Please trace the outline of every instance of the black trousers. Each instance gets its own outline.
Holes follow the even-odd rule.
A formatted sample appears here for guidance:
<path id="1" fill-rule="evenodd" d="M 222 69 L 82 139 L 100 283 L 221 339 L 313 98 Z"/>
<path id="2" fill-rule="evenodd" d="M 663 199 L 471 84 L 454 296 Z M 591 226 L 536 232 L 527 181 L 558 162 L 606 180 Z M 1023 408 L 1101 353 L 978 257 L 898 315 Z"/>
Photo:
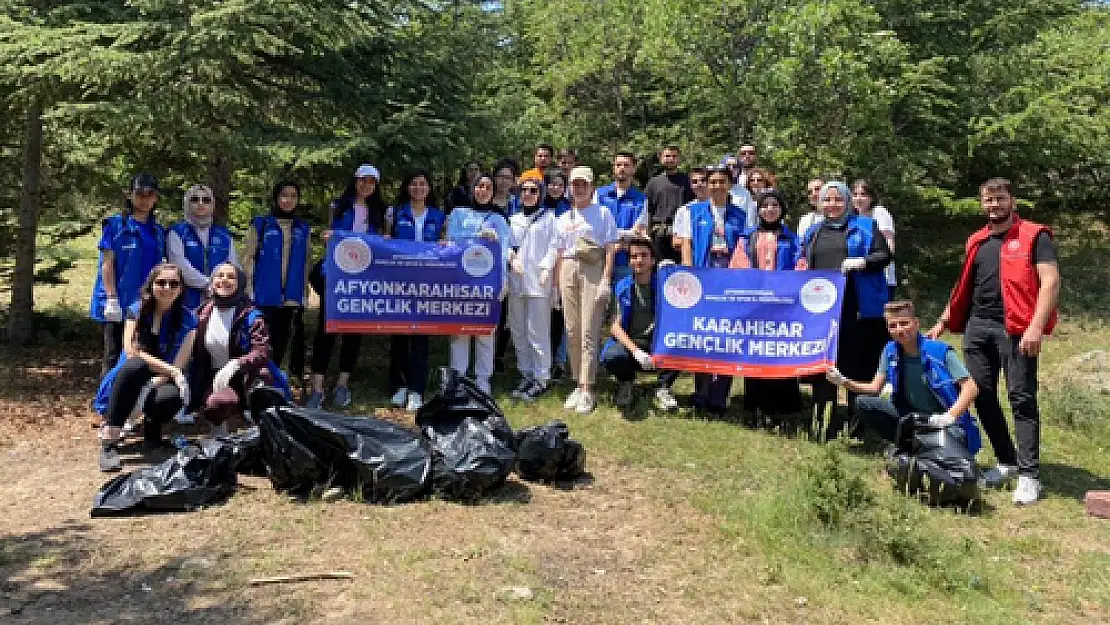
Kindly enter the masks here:
<path id="1" fill-rule="evenodd" d="M 1018 349 L 1020 336 L 1008 334 L 1002 322 L 973 317 L 969 320 L 964 336 L 964 355 L 969 372 L 979 389 L 975 402 L 976 412 L 1000 464 L 1017 465 L 1020 475 L 1039 477 L 1040 416 L 1037 400 L 1037 378 L 1038 358 L 1019 354 Z M 999 371 L 1006 373 L 1007 393 L 1014 419 L 1017 448 L 1011 438 L 998 396 Z"/>
<path id="2" fill-rule="evenodd" d="M 292 342 L 289 354 L 289 371 L 297 381 L 303 378 L 305 358 L 305 339 L 303 315 L 303 307 L 278 307 L 268 306 L 260 308 L 266 321 L 270 333 L 271 357 L 274 363 L 281 367 L 287 350 Z"/>
<path id="3" fill-rule="evenodd" d="M 104 355 L 102 365 L 102 369 L 100 377 L 103 378 L 116 364 L 122 352 L 122 345 L 124 329 L 124 322 L 103 322 L 103 329 Z"/>
<path id="4" fill-rule="evenodd" d="M 326 325 L 326 316 L 322 309 L 317 318 L 316 332 L 314 337 L 312 359 L 311 363 L 312 373 L 322 375 L 327 372 L 328 367 L 338 334 L 330 334 L 325 331 Z M 339 357 L 339 372 L 344 373 L 352 373 L 356 364 L 360 353 L 362 336 L 357 334 L 344 334 Z"/>
<path id="5" fill-rule="evenodd" d="M 106 417 L 109 427 L 123 427 L 132 412 L 143 387 L 156 375 L 141 358 L 129 358 L 124 364 L 116 377 L 110 394 Z M 154 387 L 147 396 L 142 411 L 146 422 L 161 425 L 169 420 L 184 406 L 178 387 L 171 382 Z"/>
<path id="6" fill-rule="evenodd" d="M 401 388 L 407 388 L 409 392 L 414 392 L 423 395 L 426 389 L 428 373 L 429 351 L 429 337 L 421 335 L 395 335 L 391 337 L 389 370 L 390 386 L 391 394 Z"/>
<path id="7" fill-rule="evenodd" d="M 658 256 L 658 260 L 663 260 L 668 259 L 680 264 L 682 263 L 681 251 L 674 248 L 672 244 L 672 226 L 668 223 L 653 223 L 651 227 L 651 238 Z"/>
<path id="8" fill-rule="evenodd" d="M 616 341 L 606 344 L 599 358 L 603 367 L 620 382 L 630 382 L 634 381 L 636 374 L 642 371 L 640 364 L 625 346 Z M 661 388 L 671 388 L 678 376 L 679 372 L 670 370 L 659 370 L 658 375 L 658 383 Z"/>

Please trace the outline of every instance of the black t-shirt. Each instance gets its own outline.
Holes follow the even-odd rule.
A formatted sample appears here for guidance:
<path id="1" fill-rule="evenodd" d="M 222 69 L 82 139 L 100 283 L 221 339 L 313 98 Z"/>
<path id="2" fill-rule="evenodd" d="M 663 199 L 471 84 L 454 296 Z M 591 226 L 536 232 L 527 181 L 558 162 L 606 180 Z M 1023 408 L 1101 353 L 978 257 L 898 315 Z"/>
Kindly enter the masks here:
<path id="1" fill-rule="evenodd" d="M 1005 321 L 1000 276 L 1000 264 L 1002 247 L 1005 233 L 989 236 L 978 249 L 972 265 L 972 282 L 973 286 L 971 316 L 1001 322 Z M 1034 242 L 1033 263 L 1057 262 L 1057 255 L 1053 241 L 1047 232 L 1040 232 Z"/>
<path id="2" fill-rule="evenodd" d="M 644 190 L 648 208 L 652 223 L 672 224 L 675 213 L 679 207 L 695 199 L 689 179 L 685 174 L 679 173 L 672 174 L 660 173 L 649 180 Z"/>

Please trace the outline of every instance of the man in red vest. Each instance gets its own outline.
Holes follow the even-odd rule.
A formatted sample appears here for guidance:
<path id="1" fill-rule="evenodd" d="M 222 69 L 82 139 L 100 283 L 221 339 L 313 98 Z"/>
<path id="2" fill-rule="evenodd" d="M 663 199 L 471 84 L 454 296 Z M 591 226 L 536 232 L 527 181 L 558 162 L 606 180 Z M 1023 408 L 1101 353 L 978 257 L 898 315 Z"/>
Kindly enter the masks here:
<path id="1" fill-rule="evenodd" d="M 989 485 L 1000 486 L 1017 476 L 1018 482 L 1012 498 L 1016 505 L 1034 504 L 1040 497 L 1039 464 L 1040 417 L 1037 402 L 1037 364 L 1043 336 L 1051 333 L 1056 323 L 1060 279 L 1051 229 L 1046 226 L 1021 219 L 1014 211 L 1015 202 L 1009 180 L 995 177 L 980 185 L 980 202 L 989 224 L 968 237 L 965 262 L 958 282 L 939 321 L 927 335 L 936 339 L 947 330 L 964 334 L 964 353 L 970 374 L 980 390 L 975 402 L 978 417 L 992 444 L 999 465 L 985 474 Z M 1008 395 L 1014 417 L 1017 446 L 1016 450 L 996 393 L 1000 369 L 1006 373 Z"/>

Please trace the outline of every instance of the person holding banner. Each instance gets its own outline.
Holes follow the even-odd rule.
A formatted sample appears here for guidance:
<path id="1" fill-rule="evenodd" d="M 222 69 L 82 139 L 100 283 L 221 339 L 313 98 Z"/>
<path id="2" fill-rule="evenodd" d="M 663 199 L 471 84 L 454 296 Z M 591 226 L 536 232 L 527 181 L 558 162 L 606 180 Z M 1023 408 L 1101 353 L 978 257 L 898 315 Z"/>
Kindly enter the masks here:
<path id="1" fill-rule="evenodd" d="M 398 198 L 398 204 L 387 212 L 386 218 L 388 238 L 425 242 L 436 242 L 443 238 L 446 221 L 445 213 L 434 206 L 435 197 L 430 184 L 431 175 L 421 169 L 403 178 Z M 389 374 L 393 405 L 415 413 L 422 405 L 428 375 L 429 339 L 427 335 L 398 335 L 391 336 Z"/>
<path id="2" fill-rule="evenodd" d="M 707 201 L 694 203 L 689 208 L 689 222 L 683 225 L 683 230 L 675 235 L 682 237 L 682 261 L 683 266 L 724 268 L 729 266 L 734 251 L 744 228 L 746 217 L 744 209 L 731 203 L 729 193 L 731 186 L 731 177 L 726 169 L 717 167 L 709 170 L 707 179 L 709 197 Z M 722 417 L 726 409 L 732 381 L 731 376 L 695 373 L 695 390 L 693 401 L 696 408 L 706 410 L 716 418 Z"/>
<path id="3" fill-rule="evenodd" d="M 379 185 L 380 173 L 374 165 L 364 164 L 357 168 L 353 179 L 341 197 L 334 201 L 329 208 L 332 215 L 330 228 L 322 232 L 322 237 L 326 242 L 335 230 L 377 234 L 384 234 L 386 208 Z M 306 403 L 306 407 L 318 409 L 322 406 L 324 398 L 324 380 L 337 335 L 326 333 L 326 315 L 321 313 L 318 317 L 312 355 L 313 391 Z M 333 393 L 333 405 L 343 409 L 351 404 L 349 378 L 357 362 L 361 346 L 361 334 L 345 334 L 339 358 L 339 374 Z M 321 288 L 316 291 L 322 295 L 326 289 Z"/>
<path id="4" fill-rule="evenodd" d="M 521 376 L 521 382 L 511 395 L 515 398 L 531 402 L 546 392 L 549 383 L 552 356 L 550 335 L 552 278 L 556 258 L 555 247 L 556 219 L 552 211 L 545 207 L 541 201 L 544 191 L 541 176 L 527 171 L 520 180 L 520 210 L 510 217 L 509 223 L 512 235 L 509 257 L 509 294 L 508 303 L 509 325 L 517 356 L 517 363 Z"/>
<path id="5" fill-rule="evenodd" d="M 735 249 L 729 267 L 739 269 L 757 269 L 763 271 L 793 270 L 798 247 L 798 238 L 785 224 L 784 217 L 787 207 L 785 197 L 775 189 L 761 193 L 756 203 L 759 216 L 759 224 L 756 228 L 747 230 L 741 237 Z M 801 412 L 802 407 L 798 378 L 770 379 L 760 379 L 744 377 L 744 409 L 751 414 L 755 425 L 761 425 L 764 415 L 775 415 Z"/>
<path id="6" fill-rule="evenodd" d="M 615 220 L 607 207 L 592 203 L 594 172 L 588 167 L 574 167 L 570 179 L 573 209 L 558 219 L 558 238 L 556 246 L 560 257 L 556 271 L 563 307 L 568 339 L 568 353 L 572 374 L 578 385 L 563 404 L 565 408 L 584 415 L 592 412 L 597 404 L 592 388 L 596 378 L 601 327 L 611 292 L 611 280 L 618 236 Z"/>
<path id="7" fill-rule="evenodd" d="M 195 313 L 199 307 L 210 283 L 209 276 L 213 268 L 224 262 L 239 263 L 230 234 L 224 226 L 213 223 L 214 195 L 209 187 L 197 184 L 190 187 L 185 193 L 183 199 L 184 220 L 172 226 L 166 236 L 167 259 L 181 269 L 185 282 L 184 305 Z"/>
<path id="8" fill-rule="evenodd" d="M 478 237 L 490 239 L 500 243 L 503 261 L 507 259 L 511 233 L 507 222 L 493 202 L 495 183 L 491 175 L 484 173 L 477 177 L 471 191 L 470 205 L 456 207 L 447 220 L 446 240 L 457 241 Z M 471 344 L 474 346 L 474 375 L 477 386 L 487 393 L 491 392 L 491 379 L 494 369 L 495 333 L 488 336 L 455 336 L 450 339 L 450 367 L 460 375 L 466 375 L 470 365 Z"/>
<path id="9" fill-rule="evenodd" d="M 820 207 L 825 219 L 805 232 L 797 264 L 798 269 L 837 269 L 847 277 L 841 313 L 838 343 L 841 347 L 837 356 L 836 366 L 849 379 L 865 379 L 875 371 L 888 337 L 882 309 L 890 297 L 883 271 L 892 258 L 887 242 L 873 219 L 849 212 L 851 194 L 846 183 L 831 180 L 823 185 L 819 194 Z M 822 378 L 814 378 L 813 383 L 814 402 L 819 415 L 832 408 L 827 436 L 835 438 L 843 424 L 835 418 L 836 389 Z M 849 389 L 849 405 L 853 405 L 856 393 Z"/>

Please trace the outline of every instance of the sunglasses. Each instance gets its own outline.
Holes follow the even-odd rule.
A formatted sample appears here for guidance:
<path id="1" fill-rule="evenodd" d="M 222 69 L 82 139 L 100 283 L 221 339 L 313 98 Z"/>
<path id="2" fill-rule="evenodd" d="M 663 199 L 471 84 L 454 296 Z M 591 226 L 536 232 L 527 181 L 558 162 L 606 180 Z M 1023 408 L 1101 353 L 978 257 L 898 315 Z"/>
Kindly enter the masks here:
<path id="1" fill-rule="evenodd" d="M 535 187 L 522 187 L 521 191 L 523 195 L 524 194 L 539 194 L 539 188 Z"/>
<path id="2" fill-rule="evenodd" d="M 191 196 L 189 199 L 190 202 L 195 203 L 211 204 L 213 200 L 213 197 L 201 196 Z"/>
<path id="3" fill-rule="evenodd" d="M 162 288 L 178 288 L 181 284 L 180 280 L 170 279 L 157 279 L 152 283 L 156 286 Z"/>

